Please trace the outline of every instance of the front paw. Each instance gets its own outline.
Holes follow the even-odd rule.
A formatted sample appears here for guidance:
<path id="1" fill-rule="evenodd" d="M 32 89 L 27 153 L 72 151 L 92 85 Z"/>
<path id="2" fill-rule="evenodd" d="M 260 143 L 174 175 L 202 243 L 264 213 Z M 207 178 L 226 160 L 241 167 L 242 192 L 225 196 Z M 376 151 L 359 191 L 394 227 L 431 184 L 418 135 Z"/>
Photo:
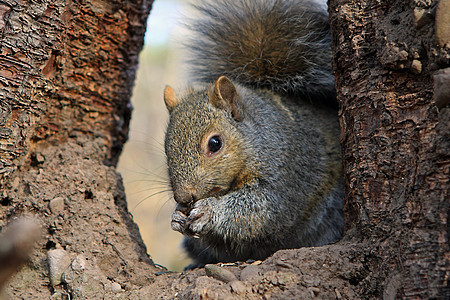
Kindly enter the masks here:
<path id="1" fill-rule="evenodd" d="M 197 201 L 194 205 L 192 210 L 187 218 L 185 225 L 185 230 L 187 234 L 197 238 L 201 236 L 201 234 L 205 232 L 211 220 L 212 214 L 212 207 L 211 203 L 215 198 L 208 198 L 206 199 L 202 199 Z"/>
<path id="2" fill-rule="evenodd" d="M 186 214 L 181 211 L 180 210 L 178 206 L 173 213 L 172 216 L 171 222 L 171 226 L 172 230 L 177 231 L 181 233 L 185 234 L 185 230 L 187 218 Z"/>

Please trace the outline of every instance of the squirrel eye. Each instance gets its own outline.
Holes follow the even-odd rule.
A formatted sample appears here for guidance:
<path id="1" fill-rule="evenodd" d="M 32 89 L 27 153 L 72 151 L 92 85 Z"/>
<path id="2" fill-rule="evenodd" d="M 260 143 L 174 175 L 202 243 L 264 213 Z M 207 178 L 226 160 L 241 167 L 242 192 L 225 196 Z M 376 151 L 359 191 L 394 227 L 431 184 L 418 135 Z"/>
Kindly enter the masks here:
<path id="1" fill-rule="evenodd" d="M 223 144 L 222 139 L 220 136 L 216 135 L 210 138 L 208 142 L 208 150 L 210 155 L 215 153 L 219 151 L 222 147 Z"/>

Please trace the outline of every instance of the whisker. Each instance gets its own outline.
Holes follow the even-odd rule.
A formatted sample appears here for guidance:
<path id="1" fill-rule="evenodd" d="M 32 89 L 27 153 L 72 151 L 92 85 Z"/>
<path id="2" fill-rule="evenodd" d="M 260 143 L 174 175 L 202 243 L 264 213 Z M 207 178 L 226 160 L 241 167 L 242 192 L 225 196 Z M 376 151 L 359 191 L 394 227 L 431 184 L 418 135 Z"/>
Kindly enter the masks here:
<path id="1" fill-rule="evenodd" d="M 140 201 L 135 205 L 131 211 L 134 212 L 137 207 L 142 203 L 148 199 L 155 196 L 166 192 L 170 192 L 170 190 L 162 190 L 157 192 L 156 192 L 148 196 L 147 196 Z"/>
<path id="2" fill-rule="evenodd" d="M 150 191 L 156 190 L 161 191 L 159 190 L 167 191 L 171 191 L 170 187 L 162 187 L 164 188 L 158 187 L 150 187 L 142 189 L 136 191 L 128 192 L 126 193 L 130 196 L 135 196 L 135 195 Z"/>
<path id="3" fill-rule="evenodd" d="M 157 179 L 133 179 L 135 180 L 131 180 L 124 182 L 127 184 L 144 183 L 158 184 L 163 186 L 166 187 L 170 187 L 170 185 L 168 181 L 165 181 Z"/>
<path id="4" fill-rule="evenodd" d="M 159 218 L 161 213 L 162 213 L 163 209 L 166 205 L 168 205 L 175 202 L 172 202 L 173 198 L 174 197 L 168 196 L 167 201 L 166 199 L 163 203 L 163 205 L 161 205 L 156 216 L 157 217 Z"/>
<path id="5" fill-rule="evenodd" d="M 158 173 L 151 171 L 150 171 L 142 166 L 137 166 L 143 171 L 137 171 L 133 169 L 123 169 L 131 173 L 136 174 L 142 175 L 151 176 L 167 181 L 168 180 L 167 176 L 158 174 Z M 163 165 L 157 167 L 156 170 L 160 169 L 165 166 Z"/>

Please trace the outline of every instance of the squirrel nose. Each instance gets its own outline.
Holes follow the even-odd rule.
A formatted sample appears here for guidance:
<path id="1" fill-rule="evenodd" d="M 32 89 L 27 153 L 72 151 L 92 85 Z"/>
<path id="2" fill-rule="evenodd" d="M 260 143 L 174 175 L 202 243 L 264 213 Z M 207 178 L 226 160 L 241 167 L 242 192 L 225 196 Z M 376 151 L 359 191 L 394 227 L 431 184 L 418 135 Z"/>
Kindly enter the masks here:
<path id="1" fill-rule="evenodd" d="M 196 193 L 196 189 L 191 187 L 189 187 L 187 188 L 181 189 L 177 191 L 175 191 L 174 196 L 176 202 L 180 204 L 189 204 L 194 202 L 197 200 Z"/>

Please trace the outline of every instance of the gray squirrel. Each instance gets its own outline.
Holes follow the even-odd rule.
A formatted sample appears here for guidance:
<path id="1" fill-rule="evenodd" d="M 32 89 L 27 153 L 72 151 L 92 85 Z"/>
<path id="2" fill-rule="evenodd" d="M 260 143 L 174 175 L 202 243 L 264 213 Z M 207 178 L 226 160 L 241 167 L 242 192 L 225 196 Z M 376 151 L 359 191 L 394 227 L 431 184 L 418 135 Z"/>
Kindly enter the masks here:
<path id="1" fill-rule="evenodd" d="M 195 5 L 200 15 L 188 25 L 195 34 L 187 47 L 192 52 L 190 64 L 194 86 L 179 94 L 167 85 L 164 92 L 164 100 L 170 116 L 165 139 L 165 148 L 170 182 L 177 205 L 172 217 L 172 229 L 185 234 L 184 246 L 194 261 L 193 268 L 209 263 L 243 261 L 250 259 L 264 259 L 278 250 L 322 245 L 338 241 L 343 233 L 343 179 L 334 83 L 331 67 L 331 42 L 327 12 L 314 1 L 300 0 L 211 0 Z"/>

